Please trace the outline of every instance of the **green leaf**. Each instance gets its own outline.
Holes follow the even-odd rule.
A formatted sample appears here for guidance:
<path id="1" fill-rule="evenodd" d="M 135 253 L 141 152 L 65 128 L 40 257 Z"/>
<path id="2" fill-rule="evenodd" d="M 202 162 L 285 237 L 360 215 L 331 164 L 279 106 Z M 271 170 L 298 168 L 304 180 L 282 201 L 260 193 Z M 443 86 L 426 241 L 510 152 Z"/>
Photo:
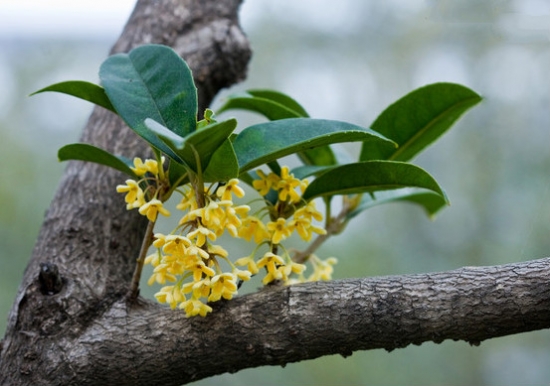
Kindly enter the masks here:
<path id="1" fill-rule="evenodd" d="M 269 90 L 248 90 L 247 92 L 236 94 L 229 96 L 224 105 L 218 111 L 218 113 L 232 109 L 241 109 L 258 113 L 265 116 L 268 120 L 276 120 L 290 118 L 308 117 L 309 116 L 305 110 L 300 104 L 290 97 L 282 93 Z"/>
<path id="2" fill-rule="evenodd" d="M 239 172 L 239 167 L 236 155 L 230 140 L 226 139 L 220 147 L 214 152 L 204 173 L 204 180 L 207 182 L 227 181 L 238 176 Z"/>
<path id="3" fill-rule="evenodd" d="M 416 166 L 407 163 L 391 161 L 367 161 L 339 166 L 323 174 L 311 182 L 302 196 L 307 201 L 317 197 L 341 194 L 356 194 L 413 187 L 426 189 L 440 195 L 447 202 L 446 195 L 434 179 L 424 170 Z"/>
<path id="4" fill-rule="evenodd" d="M 160 138 L 175 154 L 177 158 L 173 158 L 177 161 L 185 163 L 192 171 L 199 172 L 199 166 L 197 163 L 197 156 L 200 163 L 200 167 L 202 171 L 206 170 L 212 157 L 224 143 L 235 129 L 238 122 L 234 119 L 213 123 L 201 129 L 190 134 L 183 138 L 172 132 L 158 122 L 148 118 L 145 121 L 145 126 L 152 133 Z M 230 173 L 238 176 L 238 173 Z M 226 147 L 226 151 L 230 150 Z"/>
<path id="5" fill-rule="evenodd" d="M 294 99 L 286 94 L 274 90 L 260 89 L 253 89 L 246 91 L 251 95 L 258 98 L 263 98 L 278 103 L 295 112 L 298 117 L 309 117 L 309 115 L 305 109 Z"/>
<path id="6" fill-rule="evenodd" d="M 171 186 L 180 186 L 184 185 L 189 182 L 188 176 L 184 178 L 181 177 L 185 175 L 189 172 L 188 171 L 186 166 L 180 163 L 173 160 L 169 160 L 168 173 L 169 181 Z"/>
<path id="7" fill-rule="evenodd" d="M 173 132 L 163 125 L 150 118 L 146 118 L 144 122 L 145 126 L 151 133 L 159 138 L 172 150 L 176 153 L 183 148 L 184 138 Z M 182 158 L 178 156 L 175 160 L 180 162 L 183 162 Z"/>
<path id="8" fill-rule="evenodd" d="M 279 103 L 267 99 L 255 97 L 248 94 L 237 94 L 229 97 L 225 104 L 218 110 L 218 113 L 231 109 L 240 109 L 255 112 L 265 116 L 268 120 L 276 120 L 290 118 L 296 118 L 301 117 L 297 112 Z"/>
<path id="9" fill-rule="evenodd" d="M 194 132 L 196 128 L 197 114 L 197 95 L 191 72 L 186 63 L 169 47 L 158 45 L 146 45 L 134 49 L 127 54 L 119 54 L 109 57 L 100 67 L 100 78 L 106 93 L 118 113 L 133 130 L 155 147 L 173 157 L 169 148 L 144 126 L 145 119 L 150 118 L 166 127 L 171 131 L 182 137 Z"/>
<path id="10" fill-rule="evenodd" d="M 88 144 L 80 143 L 66 145 L 58 150 L 58 157 L 59 161 L 76 160 L 92 162 L 110 167 L 120 171 L 136 179 L 135 173 L 131 170 L 130 166 L 133 166 L 133 161 L 121 156 L 116 156 L 104 150 Z"/>
<path id="11" fill-rule="evenodd" d="M 395 202 L 406 202 L 418 205 L 422 207 L 430 218 L 433 218 L 438 211 L 448 204 L 443 197 L 439 194 L 424 190 L 425 189 L 407 188 L 388 191 L 380 191 L 363 196 L 359 205 L 351 212 L 347 216 L 348 219 L 353 218 L 361 212 L 367 209 L 378 205 Z"/>
<path id="12" fill-rule="evenodd" d="M 306 118 L 310 116 L 300 104 L 288 95 L 276 91 L 268 90 L 248 90 L 247 92 L 233 95 L 229 97 L 225 104 L 221 107 L 220 112 L 232 109 L 242 109 L 258 113 L 263 115 L 270 120 L 276 120 L 294 118 Z M 298 153 L 299 158 L 307 165 L 329 165 L 336 164 L 336 159 L 332 151 L 329 146 L 324 146 L 313 149 L 307 149 Z"/>
<path id="13" fill-rule="evenodd" d="M 481 97 L 471 90 L 461 85 L 450 83 L 436 83 L 415 90 L 388 107 L 375 121 L 372 125 L 372 129 L 393 140 L 400 146 L 396 149 L 386 144 L 364 143 L 359 160 L 363 161 L 380 159 L 384 160 L 409 161 L 421 151 L 448 130 L 462 114 L 481 101 Z"/>
<path id="14" fill-rule="evenodd" d="M 291 171 L 295 178 L 299 179 L 303 179 L 312 176 L 318 176 L 336 167 L 336 165 L 323 166 L 306 165 L 300 166 L 293 169 Z"/>
<path id="15" fill-rule="evenodd" d="M 85 81 L 65 81 L 48 86 L 31 94 L 31 96 L 44 92 L 57 92 L 67 94 L 90 102 L 105 108 L 116 113 L 116 112 L 105 92 L 105 91 L 101 86 Z"/>
<path id="16" fill-rule="evenodd" d="M 293 118 L 263 123 L 251 126 L 245 129 L 238 135 L 233 144 L 238 160 L 240 168 L 240 173 L 282 157 L 309 149 L 333 143 L 359 141 L 392 142 L 375 132 L 346 122 L 305 118 Z"/>

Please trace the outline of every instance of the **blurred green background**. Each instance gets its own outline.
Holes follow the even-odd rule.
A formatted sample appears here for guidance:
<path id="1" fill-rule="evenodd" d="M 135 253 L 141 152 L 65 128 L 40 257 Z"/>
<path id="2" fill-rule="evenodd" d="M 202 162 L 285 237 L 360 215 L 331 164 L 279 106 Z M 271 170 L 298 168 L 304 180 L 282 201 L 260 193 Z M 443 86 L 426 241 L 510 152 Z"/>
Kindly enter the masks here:
<path id="1" fill-rule="evenodd" d="M 550 3 L 543 0 L 439 1 L 395 0 L 362 2 L 358 0 L 265 2 L 248 0 L 242 6 L 242 23 L 251 41 L 254 52 L 247 81 L 219 95 L 212 107 L 220 106 L 226 93 L 249 88 L 276 88 L 299 99 L 313 117 L 346 120 L 367 127 L 385 107 L 411 90 L 426 84 L 441 81 L 459 82 L 484 95 L 484 102 L 466 114 L 448 134 L 414 161 L 435 176 L 446 190 L 453 204 L 430 222 L 418 208 L 404 204 L 375 207 L 351 223 L 344 235 L 329 241 L 318 254 L 339 257 L 335 278 L 427 272 L 452 269 L 468 265 L 493 265 L 550 256 L 550 76 Z M 77 140 L 92 108 L 90 104 L 61 95 L 46 94 L 28 98 L 29 93 L 51 83 L 74 78 L 97 82 L 97 71 L 132 8 L 131 0 L 113 21 L 108 2 L 104 2 L 102 12 L 90 12 L 91 2 L 71 6 L 71 13 L 54 0 L 35 28 L 18 29 L 13 25 L 15 1 L 0 4 L 0 102 L 0 202 L 0 334 L 5 332 L 6 319 L 43 218 L 64 168 L 55 158 L 58 147 Z M 383 385 L 421 384 L 426 385 L 526 385 L 547 384 L 550 377 L 550 332 L 546 330 L 487 341 L 474 348 L 463 342 L 429 343 L 387 353 L 382 350 L 355 353 L 350 357 L 331 356 L 288 366 L 253 369 L 200 381 L 197 385 L 223 384 L 300 385 L 372 384 Z M 71 22 L 83 15 L 95 29 Z M 58 27 L 66 22 L 70 32 L 51 32 L 47 27 Z M 259 121 L 257 117 L 241 114 L 243 122 Z M 39 2 L 21 0 L 29 5 L 27 16 Z M 358 148 L 350 145 L 345 151 L 358 152 Z"/>

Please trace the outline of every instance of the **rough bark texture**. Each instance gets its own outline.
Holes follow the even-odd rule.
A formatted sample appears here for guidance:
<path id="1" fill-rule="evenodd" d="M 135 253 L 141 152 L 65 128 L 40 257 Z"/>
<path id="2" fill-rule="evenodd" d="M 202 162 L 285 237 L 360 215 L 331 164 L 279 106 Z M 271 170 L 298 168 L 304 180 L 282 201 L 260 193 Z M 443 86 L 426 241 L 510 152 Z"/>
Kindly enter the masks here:
<path id="1" fill-rule="evenodd" d="M 146 223 L 143 217 L 125 210 L 120 196 L 113 188 L 125 179 L 123 175 L 105 167 L 79 162 L 69 164 L 48 212 L 10 314 L 0 357 L 0 383 L 47 384 L 85 383 L 86 372 L 110 377 L 114 373 L 106 367 L 94 365 L 96 353 L 86 359 L 87 365 L 83 368 L 73 365 L 72 349 L 78 347 L 77 340 L 94 322 L 121 300 L 128 289 Z M 139 0 L 122 34 L 111 53 L 126 52 L 140 44 L 153 43 L 170 45 L 184 57 L 193 71 L 199 94 L 199 111 L 203 112 L 218 91 L 244 78 L 251 52 L 246 38 L 238 24 L 237 13 L 241 0 L 210 1 L 190 0 Z M 81 140 L 119 154 L 130 156 L 149 153 L 146 144 L 132 132 L 114 114 L 97 107 L 93 112 Z M 114 376 L 108 384 L 121 383 Z M 61 286 L 57 282 L 56 269 L 61 277 Z M 86 350 L 86 346 L 80 346 L 79 350 Z M 117 378 L 125 378 L 122 372 Z"/>
<path id="2" fill-rule="evenodd" d="M 530 262 L 478 268 L 469 267 L 449 272 L 347 280 L 268 289 L 227 302 L 215 303 L 213 315 L 188 319 L 181 314 L 141 299 L 135 304 L 129 304 L 125 299 L 145 225 L 141 217 L 125 210 L 123 199 L 113 191 L 124 176 L 103 167 L 76 162 L 69 165 L 48 213 L 11 312 L 0 356 L 0 384 L 59 384 L 176 385 L 218 374 L 263 365 L 278 365 L 337 353 L 349 356 L 353 351 L 377 348 L 393 349 L 429 341 L 440 342 L 446 339 L 464 340 L 476 344 L 489 338 L 550 327 L 550 258 Z M 142 43 L 160 43 L 172 46 L 189 62 L 197 81 L 202 109 L 218 90 L 242 78 L 250 53 L 245 37 L 238 27 L 236 14 L 240 1 L 141 0 L 112 52 L 126 51 Z M 97 108 L 93 113 L 83 135 L 83 140 L 118 153 L 130 155 L 147 152 L 145 145 L 112 114 Z"/>

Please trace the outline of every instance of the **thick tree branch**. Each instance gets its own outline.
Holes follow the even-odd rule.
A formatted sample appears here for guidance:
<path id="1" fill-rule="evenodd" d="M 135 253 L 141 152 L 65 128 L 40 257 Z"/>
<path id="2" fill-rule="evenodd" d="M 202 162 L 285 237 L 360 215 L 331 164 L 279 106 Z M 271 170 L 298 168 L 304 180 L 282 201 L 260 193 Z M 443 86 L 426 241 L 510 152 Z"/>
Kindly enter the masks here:
<path id="1" fill-rule="evenodd" d="M 64 360 L 49 372 L 52 378 L 63 383 L 95 384 L 146 385 L 150 384 L 177 385 L 221 373 L 265 365 L 280 365 L 330 354 L 351 355 L 353 351 L 380 348 L 390 350 L 428 341 L 439 343 L 446 339 L 463 340 L 475 345 L 486 339 L 550 327 L 550 257 L 541 260 L 490 267 L 468 267 L 448 272 L 320 282 L 288 287 L 272 288 L 220 304 L 214 304 L 214 312 L 206 318 L 186 319 L 182 313 L 145 301 L 130 307 L 120 298 L 94 315 L 79 336 L 72 340 L 54 339 L 44 348 L 51 352 L 62 353 Z M 60 298 L 44 297 L 44 308 L 59 307 Z"/>
<path id="2" fill-rule="evenodd" d="M 142 216 L 125 210 L 122 198 L 113 188 L 125 179 L 121 174 L 105 167 L 79 162 L 70 162 L 48 212 L 10 313 L 6 333 L 0 352 L 0 384 L 58 384 L 69 379 L 79 384 L 79 374 L 72 372 L 61 378 L 54 374 L 64 361 L 70 362 L 66 352 L 96 318 L 110 308 L 112 303 L 120 300 L 128 290 L 146 223 Z M 244 78 L 250 54 L 249 43 L 238 25 L 237 13 L 241 0 L 210 1 L 192 0 L 140 0 L 112 52 L 128 51 L 139 44 L 156 43 L 170 45 L 185 58 L 193 72 L 198 89 L 200 112 L 204 110 L 218 91 Z M 95 108 L 82 136 L 82 140 L 117 154 L 129 156 L 148 154 L 148 147 L 113 114 L 100 108 Z"/>
<path id="3" fill-rule="evenodd" d="M 182 314 L 145 301 L 129 310 L 123 302 L 115 304 L 91 325 L 66 355 L 74 360 L 69 365 L 89 372 L 87 379 L 106 382 L 114 378 L 100 378 L 89 363 L 90 356 L 121 375 L 116 384 L 179 384 L 226 372 L 265 365 L 280 365 L 330 354 L 351 355 L 353 351 L 382 348 L 389 350 L 430 341 L 439 343 L 447 339 L 464 340 L 476 346 L 486 339 L 550 327 L 550 258 L 527 262 L 489 267 L 468 267 L 446 272 L 321 282 L 271 289 L 238 298 L 216 306 L 214 312 L 206 318 L 185 318 Z M 108 362 L 111 353 L 117 353 L 117 363 Z"/>
<path id="4" fill-rule="evenodd" d="M 175 385 L 217 374 L 263 365 L 278 365 L 337 353 L 348 355 L 357 350 L 384 348 L 388 350 L 429 341 L 440 342 L 446 339 L 464 340 L 476 344 L 489 338 L 550 327 L 550 258 L 530 262 L 483 268 L 470 267 L 448 272 L 314 283 L 282 288 L 271 287 L 258 293 L 214 304 L 214 312 L 206 318 L 185 319 L 183 312 L 173 311 L 141 299 L 136 303 L 126 302 L 126 296 L 146 222 L 135 213 L 126 211 L 123 199 L 113 189 L 125 177 L 104 167 L 76 162 L 70 164 L 49 210 L 11 312 L 0 356 L 0 384 L 66 384 Z M 113 52 L 127 51 L 140 43 L 161 43 L 173 46 L 189 63 L 197 80 L 202 109 L 218 90 L 242 78 L 250 54 L 246 40 L 237 25 L 236 13 L 240 0 L 213 1 L 189 0 L 146 0 L 139 3 Z M 144 144 L 113 115 L 100 109 L 95 109 L 83 135 L 83 140 L 123 155 L 144 154 L 147 150 Z"/>

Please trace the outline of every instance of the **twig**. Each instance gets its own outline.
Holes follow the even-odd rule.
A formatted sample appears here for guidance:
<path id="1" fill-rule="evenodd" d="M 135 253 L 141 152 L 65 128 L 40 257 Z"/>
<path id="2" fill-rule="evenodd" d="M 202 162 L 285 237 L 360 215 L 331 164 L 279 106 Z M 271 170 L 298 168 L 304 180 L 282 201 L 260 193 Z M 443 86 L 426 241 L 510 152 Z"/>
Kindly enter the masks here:
<path id="1" fill-rule="evenodd" d="M 133 276 L 130 288 L 127 295 L 128 300 L 132 302 L 136 300 L 139 294 L 139 284 L 144 263 L 145 257 L 150 246 L 152 242 L 153 236 L 153 231 L 155 222 L 149 221 L 142 243 L 140 251 L 135 270 Z"/>

